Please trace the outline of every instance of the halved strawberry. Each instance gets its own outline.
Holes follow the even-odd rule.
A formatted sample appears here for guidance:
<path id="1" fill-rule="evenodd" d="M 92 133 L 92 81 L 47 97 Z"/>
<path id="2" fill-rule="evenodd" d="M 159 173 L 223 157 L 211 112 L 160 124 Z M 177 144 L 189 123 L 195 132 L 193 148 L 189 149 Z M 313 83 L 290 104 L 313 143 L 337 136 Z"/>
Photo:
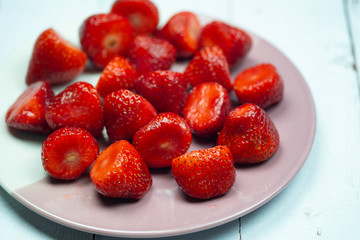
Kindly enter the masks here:
<path id="1" fill-rule="evenodd" d="M 47 137 L 42 146 L 42 150 L 41 155 L 43 167 L 49 175 L 57 179 L 68 180 L 72 180 L 80 177 L 95 160 L 99 152 L 99 147 L 97 142 L 89 132 L 81 128 L 69 127 L 65 127 L 55 131 Z"/>
<path id="2" fill-rule="evenodd" d="M 116 0 L 111 9 L 111 12 L 124 16 L 128 19 L 135 30 L 136 34 L 152 33 L 155 31 L 159 21 L 159 15 L 158 10 L 155 4 L 148 0 Z"/>
<path id="3" fill-rule="evenodd" d="M 185 153 L 191 144 L 192 139 L 192 135 L 189 127 L 182 117 L 174 113 L 169 112 L 167 113 L 160 113 L 145 126 L 135 133 L 132 140 L 134 146 L 139 152 L 148 166 L 148 167 L 153 168 L 169 167 L 173 158 L 177 157 Z"/>
<path id="4" fill-rule="evenodd" d="M 132 64 L 125 58 L 120 56 L 116 56 L 109 62 L 103 71 L 97 84 L 96 88 L 99 95 L 104 98 L 110 93 L 117 90 L 122 89 L 127 89 L 132 90 L 134 87 L 134 83 L 138 76 L 136 70 Z"/>
<path id="5" fill-rule="evenodd" d="M 277 72 L 276 67 L 271 64 L 261 64 L 247 69 L 236 76 L 234 83 L 234 90 L 240 103 L 252 103 L 257 105 L 262 108 L 266 108 L 282 100 L 284 91 L 284 84 L 282 79 Z"/>
<path id="6" fill-rule="evenodd" d="M 201 137 L 212 137 L 217 136 L 217 134 L 222 128 L 226 118 L 231 110 L 231 103 L 229 95 L 226 89 L 219 84 L 214 82 L 200 84 L 193 88 L 188 95 L 183 109 L 183 114 L 184 118 L 189 125 L 192 131 L 197 135 Z"/>
<path id="7" fill-rule="evenodd" d="M 95 88 L 91 84 L 84 82 L 76 82 L 66 88 L 52 99 L 45 111 L 45 118 L 50 127 L 55 130 L 64 127 L 78 127 L 83 128 L 90 132 L 95 137 L 100 135 L 104 126 L 103 121 L 103 116 L 100 99 Z"/>
<path id="8" fill-rule="evenodd" d="M 67 41 L 51 28 L 49 28 L 40 34 L 35 43 L 26 76 L 26 82 L 28 85 L 36 81 L 44 80 L 52 84 L 58 84 L 67 82 L 77 77 L 84 70 L 87 59 L 87 55 L 78 48 Z"/>
<path id="9" fill-rule="evenodd" d="M 105 98 L 103 105 L 105 125 L 106 129 L 110 142 L 114 142 L 121 139 L 130 140 L 135 133 L 137 131 L 142 127 L 148 123 L 151 119 L 155 117 L 157 113 L 154 107 L 144 98 L 128 90 L 124 89 L 119 90 L 111 93 Z"/>
<path id="10" fill-rule="evenodd" d="M 88 57 L 95 66 L 99 68 L 105 68 L 109 61 L 114 57 L 118 55 L 122 56 L 126 56 L 128 52 L 130 44 L 133 38 L 134 31 L 129 21 L 125 17 L 112 13 L 107 14 L 97 14 L 91 16 L 84 21 L 80 29 L 80 42 L 83 49 L 86 53 Z"/>
<path id="11" fill-rule="evenodd" d="M 90 171 L 90 176 L 93 184 L 98 192 L 103 195 L 108 197 L 138 199 L 142 198 L 150 188 L 152 184 L 152 179 L 148 167 L 136 149 L 126 140 L 120 140 L 110 145 L 99 155 Z"/>
<path id="12" fill-rule="evenodd" d="M 53 98 L 54 94 L 53 90 L 51 88 L 49 83 L 45 81 L 38 81 L 29 85 L 27 88 L 17 99 L 10 107 L 7 112 L 5 118 L 6 124 L 10 127 L 27 131 L 47 134 L 51 132 L 51 129 L 48 125 L 45 119 L 45 109 L 51 99 Z"/>

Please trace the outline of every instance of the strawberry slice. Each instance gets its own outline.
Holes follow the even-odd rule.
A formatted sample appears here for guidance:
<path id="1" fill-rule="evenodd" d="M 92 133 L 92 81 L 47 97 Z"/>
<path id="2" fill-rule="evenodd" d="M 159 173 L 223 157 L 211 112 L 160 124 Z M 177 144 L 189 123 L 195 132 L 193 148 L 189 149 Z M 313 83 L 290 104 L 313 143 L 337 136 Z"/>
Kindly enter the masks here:
<path id="1" fill-rule="evenodd" d="M 56 32 L 51 27 L 40 34 L 35 43 L 26 76 L 26 82 L 28 85 L 36 81 L 44 80 L 52 84 L 59 84 L 67 82 L 77 77 L 84 69 L 86 64 L 87 58 L 86 54 L 69 42 L 64 39 Z"/>
<path id="2" fill-rule="evenodd" d="M 111 12 L 121 15 L 125 17 L 129 20 L 135 31 L 137 35 L 139 34 L 152 33 L 155 31 L 157 26 L 159 22 L 159 15 L 158 10 L 155 4 L 148 0 L 116 0 L 111 9 Z"/>
<path id="3" fill-rule="evenodd" d="M 90 176 L 93 184 L 98 192 L 103 195 L 109 197 L 118 198 L 141 199 L 148 191 L 152 184 L 152 179 L 148 168 L 138 151 L 126 140 L 121 140 L 112 144 L 108 147 L 99 155 L 90 171 Z"/>
<path id="4" fill-rule="evenodd" d="M 227 193 L 233 185 L 235 181 L 236 175 L 232 154 L 227 146 L 217 146 L 209 149 L 198 150 L 187 153 L 177 158 L 174 158 L 172 162 L 172 173 L 177 183 L 184 192 L 191 197 L 198 199 L 208 199 L 223 195 Z"/>
<path id="5" fill-rule="evenodd" d="M 43 166 L 47 173 L 54 178 L 64 180 L 72 180 L 80 177 L 95 160 L 99 152 L 99 147 L 97 142 L 93 136 L 87 131 L 81 128 L 69 127 L 65 127 L 55 131 L 47 137 L 42 146 L 41 158 Z"/>
<path id="6" fill-rule="evenodd" d="M 109 61 L 114 57 L 118 55 L 122 56 L 126 56 L 128 52 L 130 44 L 133 38 L 134 31 L 129 21 L 124 17 L 120 15 L 110 13 L 108 14 L 98 14 L 88 17 L 83 23 L 80 29 L 80 42 L 83 49 L 86 53 L 88 57 L 95 66 L 102 69 L 105 68 Z"/>
<path id="7" fill-rule="evenodd" d="M 172 159 L 185 153 L 191 144 L 192 139 L 191 130 L 183 118 L 176 114 L 170 112 L 168 113 L 161 113 L 159 114 L 145 126 L 135 133 L 132 140 L 134 146 L 139 152 L 148 166 L 148 167 L 153 168 L 170 167 Z"/>
<path id="8" fill-rule="evenodd" d="M 231 103 L 229 95 L 226 89 L 219 84 L 214 82 L 200 84 L 193 88 L 188 95 L 183 109 L 183 114 L 184 118 L 189 125 L 194 134 L 199 136 L 208 138 L 212 137 L 217 136 L 217 134 L 222 128 L 226 118 L 231 110 Z"/>
<path id="9" fill-rule="evenodd" d="M 282 100 L 284 92 L 284 84 L 282 79 L 277 72 L 277 69 L 271 64 L 261 64 L 247 69 L 236 76 L 234 83 L 234 90 L 240 103 L 252 103 L 257 105 L 262 108 L 266 108 Z"/>
<path id="10" fill-rule="evenodd" d="M 55 95 L 49 83 L 45 81 L 38 81 L 29 85 L 27 88 L 17 99 L 10 107 L 7 112 L 5 118 L 6 124 L 10 127 L 27 131 L 31 132 L 47 134 L 51 132 L 51 129 L 48 125 L 45 119 L 45 109 L 51 99 Z"/>

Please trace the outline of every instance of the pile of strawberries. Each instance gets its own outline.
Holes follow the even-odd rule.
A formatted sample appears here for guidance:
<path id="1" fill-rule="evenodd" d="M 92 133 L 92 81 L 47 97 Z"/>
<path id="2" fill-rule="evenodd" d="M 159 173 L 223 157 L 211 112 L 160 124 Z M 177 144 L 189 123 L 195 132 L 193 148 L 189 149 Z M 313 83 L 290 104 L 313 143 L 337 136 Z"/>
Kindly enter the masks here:
<path id="1" fill-rule="evenodd" d="M 105 196 L 112 197 L 140 199 L 150 188 L 153 182 L 149 169 L 171 167 L 174 178 L 184 192 L 193 198 L 207 199 L 222 195 L 229 191 L 236 179 L 235 164 L 251 164 L 263 162 L 271 157 L 279 147 L 279 133 L 264 109 L 282 100 L 284 88 L 282 79 L 273 65 L 265 63 L 246 69 L 232 81 L 230 74 L 231 67 L 244 58 L 251 48 L 252 40 L 249 33 L 221 21 L 213 21 L 202 27 L 197 16 L 190 12 L 180 12 L 171 17 L 162 28 L 158 30 L 159 15 L 157 7 L 150 0 L 117 0 L 113 5 L 110 12 L 91 16 L 84 21 L 80 29 L 81 50 L 68 42 L 52 29 L 45 30 L 36 40 L 26 76 L 27 88 L 9 109 L 6 115 L 6 122 L 9 127 L 48 135 L 42 146 L 41 158 L 43 166 L 49 175 L 57 179 L 69 180 L 79 178 L 89 167 L 92 182 L 98 192 Z M 55 96 L 51 86 L 68 83 L 83 72 L 88 61 L 102 72 L 96 87 L 86 82 L 74 82 Z M 212 148 L 187 152 L 194 135 L 212 141 L 218 145 Z M 183 74 L 169 70 L 175 61 L 190 60 Z M 97 140 L 103 133 L 105 127 L 109 145 L 101 153 Z M 238 99 L 238 106 L 233 109 L 229 94 L 233 89 Z"/>

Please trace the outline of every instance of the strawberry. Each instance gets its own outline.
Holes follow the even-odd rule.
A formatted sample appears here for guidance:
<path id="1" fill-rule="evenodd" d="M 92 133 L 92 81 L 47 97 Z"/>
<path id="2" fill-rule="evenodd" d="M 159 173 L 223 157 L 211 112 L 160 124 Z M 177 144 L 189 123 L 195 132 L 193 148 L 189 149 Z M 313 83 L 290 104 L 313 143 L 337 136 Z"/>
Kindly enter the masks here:
<path id="1" fill-rule="evenodd" d="M 117 0 L 113 5 L 110 12 L 124 16 L 128 19 L 135 30 L 136 34 L 154 33 L 159 22 L 159 15 L 158 10 L 155 4 L 148 0 Z"/>
<path id="2" fill-rule="evenodd" d="M 86 64 L 87 58 L 86 54 L 69 42 L 64 39 L 56 32 L 51 28 L 41 33 L 38 37 L 35 43 L 28 68 L 26 78 L 26 82 L 28 85 L 36 81 L 44 80 L 52 84 L 59 84 L 67 82 L 77 77 L 84 69 Z"/>
<path id="3" fill-rule="evenodd" d="M 140 35 L 135 38 L 130 47 L 129 54 L 129 58 L 130 62 L 134 65 L 137 70 L 139 74 L 146 74 L 146 73 L 158 70 L 168 70 L 175 61 L 176 59 L 176 51 L 175 47 L 166 40 L 144 35 Z"/>
<path id="4" fill-rule="evenodd" d="M 96 89 L 99 95 L 104 98 L 110 93 L 117 90 L 122 89 L 127 89 L 132 90 L 134 87 L 134 82 L 139 77 L 133 65 L 125 58 L 120 56 L 116 56 L 109 62 L 103 71 L 97 84 Z"/>
<path id="5" fill-rule="evenodd" d="M 202 47 L 210 46 L 209 47 L 217 45 L 222 49 L 227 59 L 228 63 L 230 67 L 232 66 L 245 56 L 249 51 L 252 44 L 252 40 L 249 34 L 243 30 L 220 21 L 213 21 L 205 26 L 202 30 L 199 42 L 199 46 Z"/>
<path id="6" fill-rule="evenodd" d="M 88 17 L 83 23 L 80 29 L 80 42 L 83 49 L 86 53 L 88 57 L 95 66 L 102 69 L 105 68 L 109 61 L 114 57 L 118 55 L 123 56 L 127 55 L 132 38 L 133 40 L 134 31 L 129 21 L 124 17 L 120 15 L 110 13 L 108 14 L 98 14 Z"/>
<path id="7" fill-rule="evenodd" d="M 138 151 L 126 140 L 120 140 L 107 147 L 97 158 L 90 172 L 90 176 L 93 184 L 98 192 L 103 195 L 108 197 L 119 198 L 139 199 L 143 197 L 150 188 L 152 184 L 152 179 L 148 168 Z"/>
<path id="8" fill-rule="evenodd" d="M 236 176 L 233 157 L 228 147 L 226 146 L 218 146 L 208 149 L 192 151 L 172 160 L 172 173 L 177 183 L 184 192 L 191 197 L 198 199 L 208 199 L 223 195 L 228 192 L 234 183 Z"/>
<path id="9" fill-rule="evenodd" d="M 279 146 L 279 134 L 274 124 L 265 111 L 256 105 L 252 104 L 244 104 L 231 111 L 225 122 L 223 129 L 221 130 L 217 139 L 217 145 L 227 145 L 230 149 L 233 155 L 235 163 L 244 164 L 260 163 L 268 159 L 275 153 Z"/>
<path id="10" fill-rule="evenodd" d="M 227 61 L 224 55 L 222 50 L 216 46 L 211 47 L 206 47 L 197 52 L 193 58 L 188 65 L 184 73 L 184 77 L 188 80 L 191 86 L 195 86 L 198 84 L 205 82 L 217 82 L 224 86 L 230 92 L 233 88 L 231 81 L 231 78 Z"/>
<path id="11" fill-rule="evenodd" d="M 188 95 L 183 109 L 183 114 L 184 118 L 189 125 L 195 135 L 202 137 L 207 137 L 207 138 L 216 136 L 217 134 L 222 128 L 226 118 L 231 110 L 231 103 L 229 95 L 225 88 L 221 85 L 212 81 L 207 83 L 203 83 L 198 85 L 191 90 Z"/>
<path id="12" fill-rule="evenodd" d="M 47 137 L 42 146 L 41 158 L 43 166 L 47 173 L 54 178 L 65 180 L 72 180 L 80 177 L 95 160 L 99 152 L 99 147 L 97 142 L 93 136 L 87 131 L 81 128 L 71 127 L 65 127 L 55 131 Z"/>
<path id="13" fill-rule="evenodd" d="M 132 140 L 134 146 L 139 152 L 148 166 L 148 167 L 153 168 L 170 167 L 172 159 L 185 153 L 191 144 L 192 138 L 191 130 L 183 118 L 176 114 L 171 112 L 166 113 L 160 113 L 145 126 L 135 133 Z"/>
<path id="14" fill-rule="evenodd" d="M 32 132 L 48 134 L 51 130 L 47 123 L 45 119 L 45 109 L 51 99 L 55 95 L 49 83 L 45 81 L 38 81 L 29 85 L 27 88 L 17 99 L 10 107 L 7 112 L 5 118 L 6 124 L 10 127 L 23 130 Z"/>
<path id="15" fill-rule="evenodd" d="M 277 70 L 272 64 L 261 64 L 247 69 L 236 76 L 234 83 L 234 90 L 237 96 L 238 100 L 242 103 L 252 103 L 257 105 L 262 108 L 266 108 L 276 103 L 281 101 L 283 97 L 284 88 L 284 84 L 282 78 L 278 75 Z"/>
<path id="16" fill-rule="evenodd" d="M 168 70 L 163 71 L 157 71 L 142 75 L 135 81 L 135 89 L 137 93 L 141 95 L 145 98 L 156 108 L 158 112 L 173 112 L 177 114 L 181 112 L 183 105 L 185 101 L 187 88 L 187 82 L 184 77 L 182 73 L 175 72 Z"/>
<path id="17" fill-rule="evenodd" d="M 106 129 L 110 142 L 114 142 L 121 139 L 130 140 L 135 133 L 137 131 L 142 127 L 148 123 L 151 119 L 155 117 L 157 113 L 154 107 L 144 98 L 128 90 L 124 89 L 121 89 L 116 91 L 109 94 L 105 99 L 103 105 L 105 125 Z"/>
<path id="18" fill-rule="evenodd" d="M 198 42 L 201 30 L 201 27 L 198 19 L 196 15 L 191 12 L 179 12 L 171 17 L 165 25 L 157 34 L 157 36 L 166 39 L 176 47 L 177 51 L 177 58 L 188 58 L 193 56 L 196 51 L 198 47 Z"/>
<path id="19" fill-rule="evenodd" d="M 100 100 L 95 88 L 91 84 L 84 82 L 76 82 L 66 88 L 52 99 L 45 111 L 45 118 L 50 127 L 55 130 L 64 127 L 80 127 L 85 129 L 90 132 L 93 136 L 97 137 L 101 134 L 103 127 L 103 115 Z"/>

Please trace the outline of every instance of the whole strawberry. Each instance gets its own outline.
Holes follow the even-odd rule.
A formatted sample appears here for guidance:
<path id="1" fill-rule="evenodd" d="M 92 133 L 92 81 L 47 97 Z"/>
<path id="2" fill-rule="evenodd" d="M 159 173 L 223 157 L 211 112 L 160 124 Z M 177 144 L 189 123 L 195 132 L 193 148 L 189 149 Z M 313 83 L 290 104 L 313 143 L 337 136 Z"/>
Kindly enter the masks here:
<path id="1" fill-rule="evenodd" d="M 132 140 L 134 146 L 139 152 L 148 166 L 148 167 L 153 168 L 170 167 L 172 159 L 185 153 L 191 144 L 192 139 L 192 135 L 189 127 L 182 117 L 174 113 L 168 112 L 170 113 L 160 113 L 145 126 L 135 133 Z"/>
<path id="2" fill-rule="evenodd" d="M 127 140 L 120 140 L 107 147 L 97 158 L 90 172 L 90 176 L 93 184 L 99 193 L 107 197 L 120 198 L 139 199 L 143 197 L 150 188 L 152 184 L 152 179 L 149 170 L 141 156 L 133 146 Z"/>
<path id="3" fill-rule="evenodd" d="M 28 85 L 34 82 L 44 80 L 52 84 L 59 84 L 67 82 L 77 77 L 84 69 L 86 64 L 87 58 L 86 54 L 69 42 L 64 39 L 56 32 L 51 27 L 40 34 L 35 43 L 26 76 L 26 82 Z"/>
<path id="4" fill-rule="evenodd" d="M 244 164 L 251 164 L 263 162 L 271 157 L 275 153 L 279 146 L 279 134 L 274 124 L 265 111 L 256 105 L 252 104 L 244 104 L 231 111 L 225 122 L 224 126 L 217 139 L 217 145 L 225 145 L 229 147 L 233 155 L 235 163 Z"/>
<path id="5" fill-rule="evenodd" d="M 226 146 L 218 146 L 208 149 L 198 150 L 187 153 L 179 157 L 173 159 L 172 164 L 172 173 L 177 183 L 184 192 L 191 197 L 199 199 L 208 199 L 223 195 L 228 192 L 233 185 L 235 181 L 236 176 L 233 157 L 228 147 Z"/>

